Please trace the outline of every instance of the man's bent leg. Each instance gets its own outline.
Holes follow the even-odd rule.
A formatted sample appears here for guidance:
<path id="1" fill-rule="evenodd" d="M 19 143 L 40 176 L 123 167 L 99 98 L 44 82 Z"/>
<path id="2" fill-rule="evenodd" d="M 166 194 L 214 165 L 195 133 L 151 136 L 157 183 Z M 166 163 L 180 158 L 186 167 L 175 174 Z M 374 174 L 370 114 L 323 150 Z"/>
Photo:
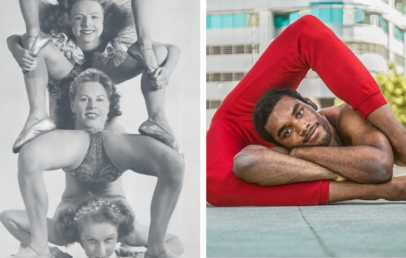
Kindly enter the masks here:
<path id="1" fill-rule="evenodd" d="M 250 114 L 258 98 L 269 89 L 282 86 L 296 89 L 310 68 L 316 71 L 332 92 L 345 101 L 365 117 L 372 111 L 386 103 L 378 86 L 368 71 L 359 60 L 337 36 L 316 17 L 309 15 L 300 19 L 288 27 L 279 35 L 272 42 L 247 74 L 226 98 L 220 110 L 231 115 Z"/>
<path id="2" fill-rule="evenodd" d="M 218 206 L 286 206 L 327 204 L 328 198 L 329 181 L 321 181 L 270 187 L 264 187 L 253 184 L 247 183 L 235 176 L 232 171 L 233 165 L 233 158 L 244 146 L 248 145 L 246 141 L 237 131 L 235 125 L 231 122 L 227 120 L 213 120 L 207 136 L 207 200 L 210 204 Z"/>
<path id="3" fill-rule="evenodd" d="M 350 200 L 354 199 L 371 200 L 384 199 L 392 201 L 397 201 L 406 200 L 406 176 L 401 176 L 399 177 L 395 177 L 390 181 L 386 183 L 382 184 L 359 184 L 351 182 L 331 182 L 329 189 L 329 203 L 340 201 Z"/>

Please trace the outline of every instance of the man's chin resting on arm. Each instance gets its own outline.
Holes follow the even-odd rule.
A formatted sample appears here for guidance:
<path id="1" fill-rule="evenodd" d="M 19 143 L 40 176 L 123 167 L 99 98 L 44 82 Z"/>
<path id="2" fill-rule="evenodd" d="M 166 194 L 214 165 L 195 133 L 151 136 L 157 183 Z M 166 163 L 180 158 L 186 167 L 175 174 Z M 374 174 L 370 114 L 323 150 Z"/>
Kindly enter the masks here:
<path id="1" fill-rule="evenodd" d="M 318 111 L 316 105 L 308 99 L 303 98 L 298 92 L 285 88 L 276 88 L 265 93 L 256 104 L 253 116 L 255 127 L 260 136 L 269 142 L 273 142 L 276 146 L 269 149 L 263 146 L 255 145 L 248 146 L 234 157 L 234 174 L 245 181 L 263 186 L 271 186 L 321 180 L 342 181 L 346 182 L 331 182 L 329 193 L 329 202 L 352 199 L 375 199 L 384 198 L 390 200 L 406 200 L 406 177 L 399 177 L 391 180 L 394 161 L 391 145 L 386 136 L 367 121 L 347 104 L 328 108 Z"/>

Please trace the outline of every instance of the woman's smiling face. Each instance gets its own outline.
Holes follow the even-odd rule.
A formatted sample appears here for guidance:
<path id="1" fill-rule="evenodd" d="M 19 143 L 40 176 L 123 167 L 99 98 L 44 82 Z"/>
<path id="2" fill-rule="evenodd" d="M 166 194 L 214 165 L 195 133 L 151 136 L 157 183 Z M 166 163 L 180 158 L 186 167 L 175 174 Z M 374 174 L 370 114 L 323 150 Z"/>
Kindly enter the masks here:
<path id="1" fill-rule="evenodd" d="M 96 82 L 85 82 L 77 88 L 75 96 L 72 100 L 72 110 L 76 117 L 75 124 L 75 129 L 100 128 L 104 128 L 108 115 L 110 106 L 109 97 L 104 87 L 100 83 Z"/>
<path id="2" fill-rule="evenodd" d="M 100 43 L 100 37 L 103 31 L 104 12 L 103 8 L 100 3 L 96 1 L 88 0 L 84 0 L 75 3 L 72 7 L 70 15 L 70 20 L 73 34 L 75 35 L 77 44 L 82 48 L 83 45 L 84 50 L 91 50 L 98 47 Z"/>

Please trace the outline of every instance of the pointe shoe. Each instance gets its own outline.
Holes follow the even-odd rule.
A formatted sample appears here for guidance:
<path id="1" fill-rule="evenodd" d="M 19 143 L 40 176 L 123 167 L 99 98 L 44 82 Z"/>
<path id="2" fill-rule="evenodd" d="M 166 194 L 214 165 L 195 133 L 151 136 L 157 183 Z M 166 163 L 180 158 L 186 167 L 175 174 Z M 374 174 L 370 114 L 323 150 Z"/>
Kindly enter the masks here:
<path id="1" fill-rule="evenodd" d="M 147 253 L 146 252 L 144 257 L 147 258 L 157 258 L 164 257 L 165 256 L 167 252 L 165 250 L 164 252 L 158 255 L 154 256 Z"/>
<path id="2" fill-rule="evenodd" d="M 52 258 L 51 254 L 49 253 L 40 255 L 35 249 L 30 246 L 26 247 L 30 249 L 31 249 L 35 256 L 23 256 L 16 254 L 18 255 L 10 255 L 14 258 Z"/>
<path id="3" fill-rule="evenodd" d="M 181 154 L 183 155 L 183 153 L 175 139 L 163 128 L 159 125 L 155 123 L 148 120 L 144 122 L 143 122 L 139 128 L 139 132 L 143 135 L 146 135 L 151 137 L 161 142 L 177 151 Z"/>
<path id="4" fill-rule="evenodd" d="M 143 65 L 146 70 L 148 74 L 152 74 L 157 68 L 150 65 L 143 55 L 143 51 L 148 50 L 153 51 L 152 48 L 150 48 L 142 49 L 138 43 L 139 42 L 135 42 L 128 48 L 127 53 L 132 57 L 138 61 Z"/>
<path id="5" fill-rule="evenodd" d="M 36 37 L 34 42 L 30 50 L 30 52 L 34 54 L 38 54 L 40 51 L 42 49 L 48 44 L 51 39 L 51 35 L 45 33 L 41 31 L 40 31 Z"/>
<path id="6" fill-rule="evenodd" d="M 41 120 L 35 124 L 23 131 L 18 137 L 13 146 L 13 151 L 14 153 L 18 153 L 23 145 L 24 145 L 34 139 L 40 135 L 53 130 L 57 128 L 53 120 L 48 117 Z"/>

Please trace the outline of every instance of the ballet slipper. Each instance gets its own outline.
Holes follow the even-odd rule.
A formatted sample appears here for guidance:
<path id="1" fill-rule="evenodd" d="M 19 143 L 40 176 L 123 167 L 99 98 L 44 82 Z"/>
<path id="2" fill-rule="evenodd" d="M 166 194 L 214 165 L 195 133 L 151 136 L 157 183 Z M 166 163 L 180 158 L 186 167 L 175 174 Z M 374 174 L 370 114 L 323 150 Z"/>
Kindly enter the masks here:
<path id="1" fill-rule="evenodd" d="M 170 253 L 166 251 L 162 252 L 161 254 L 157 255 L 151 255 L 146 252 L 144 258 L 168 258 L 168 257 L 172 258 L 176 258 L 179 256 L 174 256 L 176 255 Z"/>
<path id="2" fill-rule="evenodd" d="M 29 256 L 25 255 L 21 255 L 17 254 L 16 255 L 12 255 L 13 258 L 52 258 L 51 254 L 49 252 L 45 254 L 41 254 L 41 255 L 32 247 L 30 245 L 25 249 L 30 249 L 32 254 L 33 255 L 29 254 Z"/>
<path id="3" fill-rule="evenodd" d="M 154 51 L 151 49 L 153 48 L 141 48 L 141 46 L 137 43 L 139 42 L 135 42 L 128 48 L 127 53 L 132 57 L 142 64 L 146 70 L 149 75 L 150 75 L 158 68 L 156 67 L 151 66 L 145 58 L 143 54 L 146 50 Z"/>
<path id="4" fill-rule="evenodd" d="M 22 147 L 22 146 L 31 141 L 40 135 L 53 130 L 57 128 L 53 120 L 48 117 L 41 120 L 35 124 L 23 131 L 18 137 L 13 146 L 13 151 L 14 153 L 18 153 Z"/>
<path id="5" fill-rule="evenodd" d="M 151 137 L 157 140 L 174 149 L 183 155 L 183 153 L 179 145 L 175 139 L 163 128 L 159 125 L 158 124 L 148 120 L 144 122 L 143 122 L 139 128 L 139 132 L 143 135 L 146 135 Z"/>
<path id="6" fill-rule="evenodd" d="M 40 51 L 41 50 L 48 44 L 51 39 L 51 35 L 45 33 L 41 31 L 40 31 L 36 37 L 32 46 L 30 50 L 30 52 L 37 55 Z"/>

